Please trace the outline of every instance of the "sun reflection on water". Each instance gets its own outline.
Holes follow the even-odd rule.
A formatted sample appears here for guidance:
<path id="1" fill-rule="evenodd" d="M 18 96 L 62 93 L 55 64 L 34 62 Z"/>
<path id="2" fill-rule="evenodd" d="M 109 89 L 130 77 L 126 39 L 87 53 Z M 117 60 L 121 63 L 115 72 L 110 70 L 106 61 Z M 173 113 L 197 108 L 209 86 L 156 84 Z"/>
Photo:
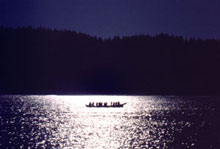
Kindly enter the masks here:
<path id="1" fill-rule="evenodd" d="M 54 96 L 14 96 L 1 98 L 0 103 L 1 112 L 0 119 L 1 132 L 0 139 L 4 140 L 5 146 L 14 146 L 22 148 L 52 148 L 56 149 L 63 148 L 85 148 L 92 149 L 101 148 L 105 149 L 126 148 L 168 148 L 173 147 L 176 143 L 178 148 L 182 148 L 193 147 L 197 145 L 197 132 L 191 133 L 209 125 L 204 118 L 205 113 L 200 112 L 201 107 L 208 110 L 212 109 L 205 104 L 198 106 L 196 102 L 178 99 L 172 100 L 167 98 L 152 96 L 65 96 Z M 88 108 L 84 106 L 90 102 L 118 102 L 123 103 L 128 103 L 122 108 Z M 184 132 L 188 136 L 181 135 Z M 0 146 L 1 149 L 1 141 Z"/>
<path id="2" fill-rule="evenodd" d="M 112 96 L 51 96 L 51 100 L 58 106 L 52 106 L 57 108 L 57 112 L 55 113 L 59 126 L 57 129 L 57 138 L 64 138 L 61 140 L 68 140 L 64 143 L 65 147 L 84 148 L 104 148 L 108 149 L 113 148 L 126 148 L 138 146 L 143 148 L 144 147 L 148 147 L 147 141 L 152 138 L 150 136 L 154 130 L 149 131 L 143 129 L 150 129 L 145 126 L 146 124 L 146 120 L 151 121 L 151 115 L 150 111 L 152 107 L 154 100 L 149 98 L 148 102 L 144 105 L 134 106 L 139 104 L 137 100 L 141 100 L 141 97 L 118 96 L 115 98 Z M 117 102 L 117 101 L 129 103 L 123 108 L 87 108 L 84 106 L 90 102 Z"/>

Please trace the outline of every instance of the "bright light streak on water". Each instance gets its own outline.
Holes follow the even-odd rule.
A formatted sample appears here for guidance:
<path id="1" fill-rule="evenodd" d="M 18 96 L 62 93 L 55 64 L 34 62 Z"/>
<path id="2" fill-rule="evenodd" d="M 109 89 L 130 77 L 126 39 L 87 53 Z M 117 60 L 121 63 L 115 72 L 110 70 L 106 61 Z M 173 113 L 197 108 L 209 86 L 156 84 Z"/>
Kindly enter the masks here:
<path id="1" fill-rule="evenodd" d="M 220 134 L 217 130 L 219 126 L 218 116 L 219 110 L 216 100 L 211 100 L 211 97 L 201 98 L 203 97 L 171 97 L 143 96 L 0 96 L 0 107 L 1 111 L 0 118 L 0 148 L 53 148 L 80 148 L 95 149 L 100 148 L 104 149 L 131 148 L 168 148 L 172 147 L 177 148 L 213 148 L 220 147 Z M 123 103 L 128 103 L 122 108 L 88 108 L 84 106 L 90 102 L 118 102 Z"/>

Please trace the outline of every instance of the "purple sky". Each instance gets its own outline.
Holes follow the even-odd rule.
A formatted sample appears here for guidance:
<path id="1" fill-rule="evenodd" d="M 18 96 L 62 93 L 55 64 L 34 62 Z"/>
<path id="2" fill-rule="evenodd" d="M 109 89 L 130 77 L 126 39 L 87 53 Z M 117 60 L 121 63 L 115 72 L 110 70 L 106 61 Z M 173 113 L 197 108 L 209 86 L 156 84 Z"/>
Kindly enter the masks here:
<path id="1" fill-rule="evenodd" d="M 41 26 L 52 28 L 73 30 L 78 32 L 82 32 L 103 37 L 111 37 L 115 35 L 125 36 L 123 35 L 146 34 L 154 35 L 162 32 L 177 35 L 182 35 L 186 37 L 215 38 L 220 38 L 220 0 L 0 0 L 0 25 L 13 27 L 22 26 L 32 26 L 36 27 Z"/>

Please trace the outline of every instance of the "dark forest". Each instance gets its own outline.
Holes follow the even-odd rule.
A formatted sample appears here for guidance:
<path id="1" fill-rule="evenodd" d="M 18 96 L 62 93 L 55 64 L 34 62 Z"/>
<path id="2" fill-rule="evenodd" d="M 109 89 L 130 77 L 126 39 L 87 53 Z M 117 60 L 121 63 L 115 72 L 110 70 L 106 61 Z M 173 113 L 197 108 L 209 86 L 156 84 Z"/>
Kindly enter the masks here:
<path id="1" fill-rule="evenodd" d="M 125 37 L 117 37 L 105 39 L 90 36 L 86 34 L 71 31 L 46 29 L 41 27 L 34 29 L 30 27 L 13 29 L 0 27 L 0 94 L 97 94 L 130 95 L 150 95 L 154 94 L 161 95 L 220 95 L 220 40 L 216 40 L 186 39 L 180 36 L 173 36 L 164 33 L 156 36 L 141 35 Z"/>

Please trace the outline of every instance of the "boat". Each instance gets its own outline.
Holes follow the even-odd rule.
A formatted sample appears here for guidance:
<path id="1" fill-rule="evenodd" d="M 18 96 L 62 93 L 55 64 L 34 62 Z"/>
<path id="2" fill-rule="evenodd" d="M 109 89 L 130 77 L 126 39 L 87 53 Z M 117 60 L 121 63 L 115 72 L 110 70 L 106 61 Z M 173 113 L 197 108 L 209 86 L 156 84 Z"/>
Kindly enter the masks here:
<path id="1" fill-rule="evenodd" d="M 86 107 L 91 108 L 121 108 L 126 104 L 128 103 L 122 103 L 122 104 L 119 102 L 111 102 L 110 106 L 109 104 L 105 102 L 105 103 L 100 102 L 92 103 L 90 101 L 90 103 L 86 105 Z"/>

